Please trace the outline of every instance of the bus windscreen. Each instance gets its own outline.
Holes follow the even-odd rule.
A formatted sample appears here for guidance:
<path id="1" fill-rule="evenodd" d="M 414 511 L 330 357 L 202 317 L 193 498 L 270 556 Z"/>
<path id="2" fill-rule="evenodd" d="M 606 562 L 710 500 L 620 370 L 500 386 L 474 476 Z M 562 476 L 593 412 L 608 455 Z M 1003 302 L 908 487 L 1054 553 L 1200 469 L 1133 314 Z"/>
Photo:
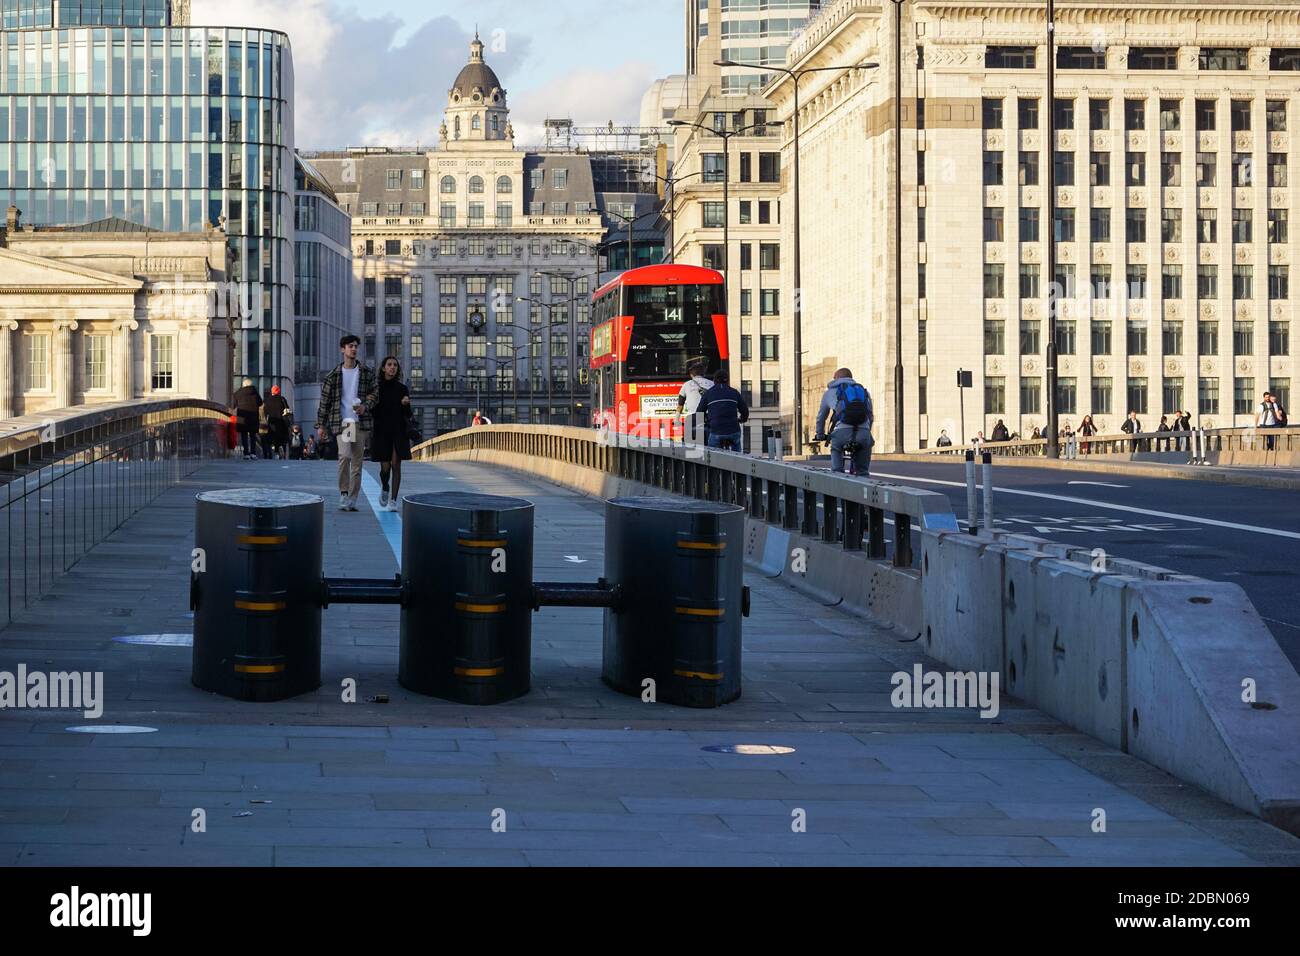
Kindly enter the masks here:
<path id="1" fill-rule="evenodd" d="M 681 285 L 677 286 L 632 286 L 627 288 L 627 313 L 633 317 L 632 335 L 627 355 L 625 371 L 627 381 L 645 381 L 683 379 L 687 378 L 686 365 L 691 358 L 703 357 L 708 360 L 710 373 L 720 366 L 720 353 L 712 319 L 713 315 L 723 313 L 722 287 L 715 285 Z"/>

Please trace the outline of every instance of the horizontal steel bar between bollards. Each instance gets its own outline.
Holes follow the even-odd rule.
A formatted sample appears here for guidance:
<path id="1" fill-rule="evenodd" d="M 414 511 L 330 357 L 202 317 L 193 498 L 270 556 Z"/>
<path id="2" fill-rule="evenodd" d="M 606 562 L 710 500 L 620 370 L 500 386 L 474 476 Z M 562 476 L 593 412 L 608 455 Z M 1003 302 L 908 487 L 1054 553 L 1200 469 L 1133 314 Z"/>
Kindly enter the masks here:
<path id="1" fill-rule="evenodd" d="M 603 607 L 618 611 L 621 603 L 621 587 L 610 585 L 602 579 L 595 584 L 573 583 L 534 583 L 533 588 L 533 610 L 539 610 L 542 606 L 557 607 Z"/>
<path id="2" fill-rule="evenodd" d="M 332 603 L 345 604 L 393 604 L 404 605 L 407 589 L 403 584 L 399 574 L 390 579 L 362 579 L 322 578 L 321 606 L 326 609 Z"/>

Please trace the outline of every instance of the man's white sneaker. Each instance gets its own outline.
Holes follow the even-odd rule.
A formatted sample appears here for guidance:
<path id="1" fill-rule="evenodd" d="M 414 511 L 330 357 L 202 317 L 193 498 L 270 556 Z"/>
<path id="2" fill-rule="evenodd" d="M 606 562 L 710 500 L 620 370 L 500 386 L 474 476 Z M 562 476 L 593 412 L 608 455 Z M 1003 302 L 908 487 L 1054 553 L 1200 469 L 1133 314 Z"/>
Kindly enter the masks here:
<path id="1" fill-rule="evenodd" d="M 381 508 L 386 508 L 389 501 L 389 491 L 386 489 L 382 489 L 380 496 L 380 504 Z"/>
<path id="2" fill-rule="evenodd" d="M 354 512 L 358 512 L 357 500 L 354 498 L 349 498 L 348 503 L 347 510 Z"/>
<path id="3" fill-rule="evenodd" d="M 344 511 L 349 509 L 350 497 L 345 493 L 340 493 L 339 510 Z"/>
<path id="4" fill-rule="evenodd" d="M 400 508 L 398 500 L 394 499 L 389 502 L 388 510 L 392 512 L 399 512 Z"/>

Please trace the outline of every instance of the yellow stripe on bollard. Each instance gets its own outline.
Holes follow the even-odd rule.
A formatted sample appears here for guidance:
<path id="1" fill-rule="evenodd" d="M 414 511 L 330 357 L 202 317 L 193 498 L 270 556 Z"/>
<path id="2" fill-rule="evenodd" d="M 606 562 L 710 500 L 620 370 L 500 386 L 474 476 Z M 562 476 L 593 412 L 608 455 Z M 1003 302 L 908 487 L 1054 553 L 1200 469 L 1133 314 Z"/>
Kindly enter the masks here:
<path id="1" fill-rule="evenodd" d="M 256 674 L 264 674 L 279 673 L 285 670 L 285 664 L 253 665 L 237 664 L 233 666 L 236 673 Z"/>
<path id="2" fill-rule="evenodd" d="M 241 535 L 237 537 L 237 543 L 241 544 L 262 545 L 287 544 L 287 535 Z"/>
<path id="3" fill-rule="evenodd" d="M 678 541 L 677 547 L 682 549 L 695 550 L 724 551 L 726 547 L 726 542 L 713 543 L 705 542 Z"/>
<path id="4" fill-rule="evenodd" d="M 454 606 L 455 610 L 476 613 L 499 613 L 505 611 L 507 606 L 506 604 L 474 604 L 463 602 L 456 602 Z"/>
<path id="5" fill-rule="evenodd" d="M 236 600 L 235 604 L 236 609 L 264 612 L 283 610 L 286 606 L 286 603 L 282 601 L 272 602 L 260 602 Z"/>
<path id="6" fill-rule="evenodd" d="M 713 681 L 721 681 L 724 675 L 721 673 L 716 673 L 699 672 L 676 669 L 673 672 L 675 676 Z"/>
<path id="7" fill-rule="evenodd" d="M 498 676 L 504 673 L 505 667 L 483 668 L 471 668 L 455 667 L 454 672 L 455 676 L 484 677 Z"/>
<path id="8" fill-rule="evenodd" d="M 461 546 L 475 548 L 489 548 L 504 547 L 507 543 L 505 539 L 478 540 L 476 539 L 458 539 L 457 544 Z"/>
<path id="9" fill-rule="evenodd" d="M 676 613 L 690 616 L 713 617 L 719 618 L 723 617 L 725 608 L 695 608 L 679 606 L 675 608 Z"/>

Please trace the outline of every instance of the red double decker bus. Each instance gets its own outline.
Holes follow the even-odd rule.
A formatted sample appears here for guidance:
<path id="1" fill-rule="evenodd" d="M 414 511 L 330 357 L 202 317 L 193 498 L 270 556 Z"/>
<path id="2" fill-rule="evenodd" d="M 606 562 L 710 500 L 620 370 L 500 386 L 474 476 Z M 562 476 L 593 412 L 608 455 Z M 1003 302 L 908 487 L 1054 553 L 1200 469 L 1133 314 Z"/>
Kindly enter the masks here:
<path id="1" fill-rule="evenodd" d="M 677 396 L 687 377 L 687 364 L 693 359 L 705 360 L 710 376 L 729 359 L 723 276 L 717 271 L 690 265 L 664 264 L 629 270 L 596 291 L 593 296 L 591 359 L 594 400 L 593 425 L 604 430 L 654 437 L 682 438 L 682 421 L 677 415 Z"/>

